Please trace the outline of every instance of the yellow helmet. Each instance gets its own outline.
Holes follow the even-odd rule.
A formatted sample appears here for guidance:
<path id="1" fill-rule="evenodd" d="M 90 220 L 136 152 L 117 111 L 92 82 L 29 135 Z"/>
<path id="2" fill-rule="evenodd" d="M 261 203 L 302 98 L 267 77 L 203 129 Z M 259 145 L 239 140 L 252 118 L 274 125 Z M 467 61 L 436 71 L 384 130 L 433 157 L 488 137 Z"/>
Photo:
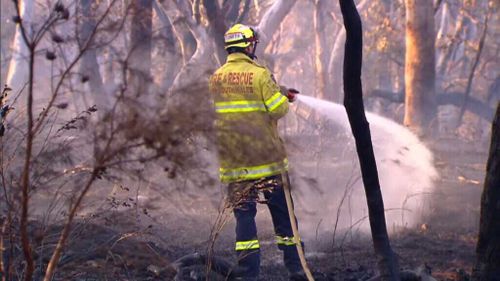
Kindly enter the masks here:
<path id="1" fill-rule="evenodd" d="M 232 47 L 247 48 L 253 42 L 258 42 L 258 35 L 256 31 L 252 28 L 248 26 L 241 24 L 235 24 L 226 32 L 224 36 L 225 44 L 225 49 Z"/>

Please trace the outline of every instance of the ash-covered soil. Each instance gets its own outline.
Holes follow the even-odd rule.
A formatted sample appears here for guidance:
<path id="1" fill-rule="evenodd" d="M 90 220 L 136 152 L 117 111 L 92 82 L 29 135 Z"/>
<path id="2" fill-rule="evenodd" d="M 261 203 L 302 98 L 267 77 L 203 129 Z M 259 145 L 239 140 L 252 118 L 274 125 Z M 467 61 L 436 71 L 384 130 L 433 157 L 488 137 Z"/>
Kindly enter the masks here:
<path id="1" fill-rule="evenodd" d="M 174 280 L 176 273 L 171 263 L 184 256 L 196 253 L 206 254 L 212 246 L 214 255 L 234 264 L 234 221 L 230 213 L 223 221 L 223 226 L 213 243 L 211 234 L 218 214 L 214 197 L 204 198 L 202 193 L 213 194 L 213 191 L 201 191 L 197 199 L 180 205 L 172 203 L 165 204 L 160 208 L 153 203 L 164 200 L 160 198 L 136 205 L 134 195 L 128 196 L 129 203 L 116 199 L 114 203 L 119 208 L 110 208 L 106 211 L 83 216 L 73 228 L 67 249 L 62 257 L 54 280 Z M 434 161 L 439 173 L 429 212 L 417 226 L 408 227 L 387 225 L 391 233 L 391 243 L 398 257 L 401 268 L 413 270 L 420 266 L 427 266 L 436 280 L 466 280 L 473 266 L 482 187 L 487 156 L 487 147 L 453 140 L 442 140 L 429 144 L 435 155 Z M 368 280 L 376 275 L 376 260 L 369 234 L 351 229 L 338 228 L 333 238 L 333 232 L 318 231 L 315 235 L 304 236 L 308 263 L 318 280 Z M 281 253 L 274 244 L 274 236 L 269 215 L 266 206 L 259 206 L 258 227 L 262 253 L 261 280 L 287 280 L 287 275 L 281 259 Z M 38 263 L 46 264 L 57 238 L 54 234 L 59 231 L 60 227 L 35 227 L 32 231 L 38 231 L 43 238 L 36 241 L 35 248 L 45 249 L 36 255 Z M 182 280 L 205 280 L 203 265 L 184 268 Z M 212 276 L 212 280 L 225 280 L 225 278 Z M 302 218 L 298 209 L 299 223 Z M 38 279 L 42 272 L 36 271 Z"/>
<path id="2" fill-rule="evenodd" d="M 56 280 L 174 280 L 176 272 L 170 265 L 178 258 L 195 253 L 206 253 L 208 244 L 208 233 L 201 232 L 197 225 L 204 222 L 191 221 L 187 226 L 185 221 L 174 222 L 166 226 L 154 226 L 141 229 L 131 225 L 137 225 L 128 214 L 108 214 L 115 222 L 119 221 L 131 226 L 122 228 L 118 231 L 115 224 L 107 226 L 95 224 L 81 223 L 76 226 L 68 249 L 61 260 Z M 414 269 L 426 264 L 432 271 L 432 276 L 439 280 L 465 280 L 473 264 L 476 239 L 476 231 L 462 229 L 446 230 L 432 229 L 432 224 L 430 229 L 407 229 L 391 236 L 391 242 L 394 250 L 397 254 L 402 269 Z M 318 280 L 367 280 L 376 275 L 376 262 L 371 242 L 368 236 L 358 236 L 340 246 L 331 247 L 331 241 L 306 241 L 307 261 Z M 274 245 L 272 232 L 261 221 L 259 225 L 262 253 L 261 280 L 287 280 L 286 272 L 281 260 L 281 254 Z M 232 250 L 233 244 L 232 231 L 224 230 L 215 244 L 215 255 L 231 262 L 235 260 Z M 185 278 L 180 280 L 204 280 L 204 266 L 186 268 Z M 222 277 L 210 280 L 226 280 Z M 232 229 L 232 222 L 226 228 Z M 47 262 L 49 257 L 43 257 Z"/>

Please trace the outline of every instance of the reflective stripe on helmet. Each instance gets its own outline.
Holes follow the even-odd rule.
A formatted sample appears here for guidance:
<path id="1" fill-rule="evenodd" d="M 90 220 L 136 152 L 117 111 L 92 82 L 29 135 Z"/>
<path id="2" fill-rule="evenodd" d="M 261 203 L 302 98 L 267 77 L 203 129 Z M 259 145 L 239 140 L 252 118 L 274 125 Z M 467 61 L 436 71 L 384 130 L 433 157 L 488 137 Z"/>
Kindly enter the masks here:
<path id="1" fill-rule="evenodd" d="M 256 33 L 251 27 L 241 24 L 235 24 L 225 33 L 224 38 L 225 48 L 227 49 L 231 47 L 235 47 L 244 48 L 248 47 L 252 42 L 257 42 L 258 38 Z"/>
<path id="2" fill-rule="evenodd" d="M 278 245 L 293 246 L 297 244 L 297 242 L 294 237 L 288 237 L 276 236 L 276 244 Z"/>
<path id="3" fill-rule="evenodd" d="M 259 241 L 257 240 L 249 240 L 247 241 L 237 241 L 236 243 L 235 250 L 238 251 L 248 250 L 255 249 L 259 249 L 260 247 Z"/>
<path id="4" fill-rule="evenodd" d="M 220 102 L 215 103 L 216 112 L 219 113 L 230 113 L 245 112 L 262 111 L 266 111 L 265 105 L 261 103 L 263 102 L 255 101 L 248 101 L 243 100 L 243 101 Z"/>
<path id="5" fill-rule="evenodd" d="M 288 160 L 284 158 L 283 162 L 276 162 L 268 164 L 258 166 L 246 167 L 231 169 L 219 168 L 221 182 L 241 181 L 246 180 L 252 180 L 261 178 L 277 174 L 284 170 L 288 170 Z"/>
<path id="6" fill-rule="evenodd" d="M 225 43 L 228 44 L 232 42 L 235 43 L 240 40 L 244 40 L 245 38 L 244 34 L 240 32 L 234 32 L 230 33 L 227 33 L 224 35 Z"/>
<path id="7" fill-rule="evenodd" d="M 287 101 L 287 98 L 279 92 L 276 92 L 272 97 L 265 101 L 265 103 L 269 111 L 273 111 L 286 101 Z"/>

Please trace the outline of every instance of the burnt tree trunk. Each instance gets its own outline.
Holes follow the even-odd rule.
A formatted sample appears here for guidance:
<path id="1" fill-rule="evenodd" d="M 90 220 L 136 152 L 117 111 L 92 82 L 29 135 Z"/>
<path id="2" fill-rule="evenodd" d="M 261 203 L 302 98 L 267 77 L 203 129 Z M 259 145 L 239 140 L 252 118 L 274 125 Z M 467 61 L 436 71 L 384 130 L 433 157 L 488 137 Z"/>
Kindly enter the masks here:
<path id="1" fill-rule="evenodd" d="M 433 1 L 428 0 L 422 1 L 410 0 L 406 0 L 406 44 L 405 67 L 405 90 L 406 94 L 404 124 L 417 133 L 422 134 L 428 131 L 430 125 L 436 115 L 435 88 L 435 49 L 434 12 Z"/>
<path id="2" fill-rule="evenodd" d="M 362 62 L 362 29 L 361 20 L 353 0 L 339 0 L 346 30 L 346 36 L 345 51 L 343 69 L 344 93 L 344 103 L 353 135 L 355 139 L 357 151 L 361 169 L 368 207 L 370 224 L 374 248 L 378 261 L 378 266 L 382 280 L 399 280 L 399 272 L 398 263 L 390 245 L 386 225 L 384 210 L 384 205 L 380 188 L 377 169 L 371 139 L 370 128 L 365 115 L 362 94 L 361 72 Z"/>
<path id="3" fill-rule="evenodd" d="M 498 103 L 495 116 L 492 127 L 492 133 L 489 156 L 487 164 L 486 174 L 483 191 L 481 199 L 481 208 L 479 234 L 476 250 L 477 257 L 475 266 L 473 272 L 473 280 L 479 281 L 494 280 L 500 280 L 500 103 Z"/>

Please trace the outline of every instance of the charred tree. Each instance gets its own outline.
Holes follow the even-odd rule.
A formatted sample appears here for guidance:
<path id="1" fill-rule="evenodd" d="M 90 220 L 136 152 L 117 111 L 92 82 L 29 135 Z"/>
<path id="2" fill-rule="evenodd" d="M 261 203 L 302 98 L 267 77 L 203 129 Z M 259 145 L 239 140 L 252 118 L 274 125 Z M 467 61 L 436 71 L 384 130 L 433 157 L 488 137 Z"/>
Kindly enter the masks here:
<path id="1" fill-rule="evenodd" d="M 361 71 L 362 63 L 362 29 L 361 20 L 353 0 L 339 0 L 342 14 L 344 19 L 344 24 L 346 31 L 346 37 L 344 61 L 343 68 L 344 96 L 344 103 L 353 135 L 355 139 L 367 201 L 369 214 L 369 218 L 375 253 L 378 259 L 378 266 L 382 280 L 399 280 L 399 271 L 397 259 L 391 248 L 387 231 L 384 210 L 384 205 L 379 183 L 378 174 L 371 138 L 369 124 L 366 119 L 363 102 L 362 93 Z"/>
<path id="2" fill-rule="evenodd" d="M 406 92 L 404 124 L 414 131 L 419 134 L 426 132 L 429 126 L 436 115 L 435 88 L 435 49 L 434 12 L 433 1 L 426 1 L 406 0 L 406 44 L 405 67 L 405 88 Z"/>
<path id="3" fill-rule="evenodd" d="M 500 280 L 500 103 L 498 103 L 495 116 L 492 127 L 492 134 L 483 192 L 481 199 L 481 208 L 479 234 L 476 250 L 476 263 L 473 272 L 472 279 L 476 281 L 496 280 Z"/>

